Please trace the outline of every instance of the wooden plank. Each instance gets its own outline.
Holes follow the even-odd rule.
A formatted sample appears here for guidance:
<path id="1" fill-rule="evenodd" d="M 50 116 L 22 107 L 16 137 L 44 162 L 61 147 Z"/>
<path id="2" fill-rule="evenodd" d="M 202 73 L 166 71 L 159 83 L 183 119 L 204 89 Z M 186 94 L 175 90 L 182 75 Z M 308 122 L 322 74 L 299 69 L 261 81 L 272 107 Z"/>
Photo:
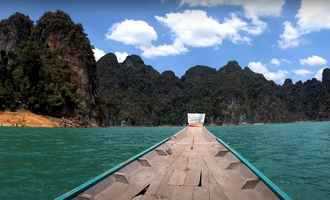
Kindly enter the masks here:
<path id="1" fill-rule="evenodd" d="M 208 200 L 210 199 L 209 182 L 209 177 L 208 170 L 205 164 L 203 162 L 202 165 L 202 176 L 201 183 L 194 187 L 193 194 L 193 200 Z"/>
<path id="2" fill-rule="evenodd" d="M 171 185 L 177 185 L 179 186 L 184 185 L 185 178 L 186 176 L 186 172 L 183 170 L 181 170 L 175 169 L 170 178 L 168 184 Z"/>
<path id="3" fill-rule="evenodd" d="M 210 196 L 210 200 L 229 200 L 229 199 L 225 193 L 223 187 L 220 185 L 218 183 L 212 174 L 209 177 L 209 186 Z"/>
<path id="4" fill-rule="evenodd" d="M 159 177 L 157 177 L 151 182 L 150 186 L 145 195 L 145 200 L 164 199 L 170 198 L 170 195 L 172 191 L 168 186 L 168 182 L 170 177 L 174 171 L 175 169 L 175 165 L 178 160 L 184 152 L 186 148 L 182 148 L 182 146 L 178 147 L 178 145 L 174 145 L 176 146 L 176 150 L 172 157 L 173 158 L 166 168 L 162 168 L 164 169 L 163 171 L 159 173 Z"/>
<path id="5" fill-rule="evenodd" d="M 118 200 L 122 200 L 131 199 L 148 186 L 153 178 L 157 176 L 156 175 L 155 172 L 151 169 L 146 168 L 142 167 L 142 170 L 140 170 L 134 175 L 130 177 L 130 182 L 132 182 L 129 186 L 126 191 L 117 198 Z"/>
<path id="6" fill-rule="evenodd" d="M 189 160 L 189 151 L 191 150 L 187 150 L 185 149 L 183 153 L 174 163 L 172 167 L 174 170 L 170 176 L 168 183 L 170 185 L 184 185 L 185 177 L 186 177 L 187 167 Z"/>
<path id="7" fill-rule="evenodd" d="M 193 155 L 189 157 L 188 165 L 186 169 L 186 176 L 185 180 L 184 185 L 197 186 L 198 186 L 202 169 L 202 163 L 203 161 L 199 155 L 195 154 L 193 154 Z"/>
<path id="8" fill-rule="evenodd" d="M 172 186 L 173 192 L 171 198 L 171 200 L 185 200 L 187 199 L 191 200 L 192 198 L 192 196 L 193 186 Z"/>
<path id="9" fill-rule="evenodd" d="M 193 200 L 208 200 L 210 199 L 210 195 L 209 190 L 201 187 L 194 187 L 193 194 Z"/>
<path id="10" fill-rule="evenodd" d="M 111 186 L 105 189 L 101 192 L 97 194 L 94 198 L 96 200 L 106 200 L 119 198 L 127 189 L 129 187 L 128 184 L 125 184 L 120 182 L 116 182 L 112 184 L 111 185 Z"/>
<path id="11" fill-rule="evenodd" d="M 166 152 L 166 156 L 161 155 L 155 151 L 142 157 L 124 168 L 118 173 L 111 176 L 105 180 L 103 186 L 102 184 L 94 186 L 89 192 L 93 199 L 98 200 L 107 200 L 111 199 L 122 200 L 154 200 L 159 199 L 166 200 L 211 200 L 270 199 L 279 199 L 269 189 L 266 185 L 254 180 L 255 174 L 239 162 L 236 157 L 221 144 L 215 143 L 214 136 L 210 135 L 204 127 L 189 127 L 165 144 L 158 147 Z M 165 151 L 170 148 L 171 154 Z"/>
<path id="12" fill-rule="evenodd" d="M 218 199 L 223 200 L 229 200 L 228 196 L 225 193 L 223 186 L 223 184 L 226 184 L 226 176 L 224 176 L 223 170 L 221 171 L 220 172 L 216 161 L 214 158 L 214 155 L 211 153 L 207 155 L 204 155 L 203 159 L 204 159 L 206 167 L 207 167 L 208 171 L 209 182 L 209 186 L 210 200 L 214 200 Z"/>

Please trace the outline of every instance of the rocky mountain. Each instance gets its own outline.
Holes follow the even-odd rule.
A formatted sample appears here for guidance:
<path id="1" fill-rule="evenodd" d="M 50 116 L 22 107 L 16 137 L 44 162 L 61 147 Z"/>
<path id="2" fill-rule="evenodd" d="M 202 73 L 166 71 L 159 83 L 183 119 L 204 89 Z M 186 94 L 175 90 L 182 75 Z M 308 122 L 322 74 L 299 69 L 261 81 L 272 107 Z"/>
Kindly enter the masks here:
<path id="1" fill-rule="evenodd" d="M 211 124 L 236 124 L 244 122 L 284 122 L 300 120 L 324 120 L 330 118 L 330 95 L 329 91 L 330 69 L 325 69 L 323 73 L 323 82 L 314 79 L 303 82 L 299 81 L 295 84 L 289 79 L 281 86 L 265 79 L 263 75 L 255 73 L 247 67 L 243 68 L 235 61 L 231 61 L 218 70 L 207 66 L 193 66 L 179 79 L 172 71 L 166 71 L 160 74 L 150 66 L 144 64 L 141 58 L 135 55 L 130 56 L 122 63 L 118 63 L 115 54 L 107 54 L 97 62 L 97 103 L 100 107 L 102 125 L 119 125 L 124 122 L 130 125 L 179 125 L 185 123 L 185 112 L 204 112 L 208 115 L 207 122 Z"/>
<path id="2" fill-rule="evenodd" d="M 103 125 L 116 125 L 121 123 L 121 121 L 128 121 L 126 122 L 133 125 L 152 124 L 153 120 L 154 114 L 155 89 L 155 85 L 154 85 L 161 75 L 150 66 L 144 64 L 143 60 L 139 57 L 134 55 L 128 56 L 123 63 L 119 64 L 114 54 L 107 54 L 97 62 L 97 68 L 97 103 L 100 107 L 100 112 L 104 115 L 99 119 Z"/>
<path id="3" fill-rule="evenodd" d="M 12 110 L 23 109 L 27 109 L 37 113 L 60 117 L 79 118 L 81 122 L 90 123 L 95 117 L 95 113 L 92 108 L 95 104 L 94 98 L 95 92 L 96 65 L 91 46 L 86 34 L 80 24 L 75 24 L 67 14 L 61 11 L 46 12 L 34 25 L 27 15 L 16 13 L 7 19 L 0 21 L 0 74 L 1 78 L 0 83 L 0 108 L 4 110 L 8 109 Z"/>
<path id="4" fill-rule="evenodd" d="M 7 19 L 0 21 L 0 50 L 8 52 L 8 51 L 12 51 L 19 45 L 23 42 L 29 39 L 33 26 L 33 23 L 28 16 L 24 15 L 20 13 L 15 13 L 15 14 L 11 16 Z"/>
<path id="5" fill-rule="evenodd" d="M 129 55 L 123 63 L 119 63 L 115 55 L 111 53 L 104 56 L 96 63 L 93 56 L 92 47 L 81 25 L 73 22 L 69 15 L 61 11 L 46 12 L 35 24 L 29 17 L 19 13 L 15 13 L 7 19 L 0 21 L 0 111 L 7 110 L 14 111 L 22 109 L 29 110 L 35 113 L 68 119 L 78 122 L 85 126 L 96 124 L 101 126 L 122 125 L 180 125 L 186 122 L 186 112 L 205 112 L 207 116 L 207 122 L 211 124 L 235 124 L 245 122 L 281 122 L 301 120 L 330 120 L 330 69 L 324 69 L 323 74 L 323 80 L 319 81 L 315 79 L 294 83 L 289 78 L 281 86 L 265 79 L 262 74 L 256 74 L 247 67 L 243 68 L 235 61 L 230 61 L 224 66 L 217 69 L 206 66 L 194 66 L 187 70 L 182 77 L 178 77 L 171 71 L 158 72 L 152 66 L 146 65 L 138 55 Z"/>

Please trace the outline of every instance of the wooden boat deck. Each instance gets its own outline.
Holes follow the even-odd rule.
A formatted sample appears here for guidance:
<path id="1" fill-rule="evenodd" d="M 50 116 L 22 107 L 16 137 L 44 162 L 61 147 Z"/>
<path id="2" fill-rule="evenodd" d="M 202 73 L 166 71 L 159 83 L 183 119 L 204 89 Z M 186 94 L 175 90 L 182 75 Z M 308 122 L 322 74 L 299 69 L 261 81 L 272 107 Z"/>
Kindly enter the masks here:
<path id="1" fill-rule="evenodd" d="M 77 196 L 73 199 L 82 200 L 110 200 L 114 199 L 123 200 L 153 200 L 157 199 L 168 200 L 236 200 L 240 199 L 253 200 L 280 199 L 273 193 L 271 189 L 243 164 L 204 127 L 187 127 L 159 147 L 127 165 Z"/>

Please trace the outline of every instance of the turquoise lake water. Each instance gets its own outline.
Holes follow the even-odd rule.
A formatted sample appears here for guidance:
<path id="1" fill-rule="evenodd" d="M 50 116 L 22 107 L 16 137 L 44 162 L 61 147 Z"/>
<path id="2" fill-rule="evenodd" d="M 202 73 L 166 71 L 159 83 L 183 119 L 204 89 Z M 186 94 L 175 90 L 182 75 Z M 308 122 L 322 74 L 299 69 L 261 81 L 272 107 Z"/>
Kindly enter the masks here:
<path id="1" fill-rule="evenodd" d="M 155 128 L 104 128 L 74 129 L 0 128 L 0 199 L 9 200 L 23 199 L 27 200 L 46 199 L 51 199 L 73 188 L 147 148 L 181 129 L 183 127 L 159 127 Z M 217 127 L 208 127 L 210 131 L 221 138 L 250 161 L 261 171 L 294 199 L 308 200 L 312 199 L 325 200 L 330 198 L 330 122 L 307 122 L 303 123 L 256 125 Z"/>

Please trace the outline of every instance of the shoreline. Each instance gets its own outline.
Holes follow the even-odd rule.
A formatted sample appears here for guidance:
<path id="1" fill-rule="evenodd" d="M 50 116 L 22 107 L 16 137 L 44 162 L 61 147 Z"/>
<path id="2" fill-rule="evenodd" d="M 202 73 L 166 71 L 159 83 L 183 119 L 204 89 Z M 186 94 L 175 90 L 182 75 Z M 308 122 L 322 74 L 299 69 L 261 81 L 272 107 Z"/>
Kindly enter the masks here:
<path id="1" fill-rule="evenodd" d="M 111 128 L 160 128 L 172 128 L 183 127 L 187 125 L 170 125 L 162 126 L 164 125 L 156 126 L 109 126 L 105 127 L 99 126 L 92 126 L 88 127 L 84 126 L 79 127 L 57 126 L 40 125 L 30 124 L 25 124 L 25 126 L 17 126 L 14 124 L 8 124 L 0 123 L 0 128 L 43 128 L 47 129 L 52 128 L 65 128 L 63 129 L 69 128 L 67 129 L 73 128 L 71 129 L 80 128 L 87 128 L 85 129 L 92 128 L 104 129 Z M 291 124 L 298 123 L 313 123 L 330 122 L 330 121 L 324 120 L 322 121 L 303 121 L 283 122 L 266 123 L 260 124 L 241 124 L 221 125 L 209 125 L 205 124 L 206 127 L 233 127 L 252 126 L 271 125 Z"/>
<path id="2" fill-rule="evenodd" d="M 0 127 L 34 127 L 51 128 L 60 127 L 60 121 L 59 119 L 43 115 L 39 115 L 26 110 L 23 110 L 14 112 L 8 111 L 6 111 L 0 112 Z"/>
<path id="3" fill-rule="evenodd" d="M 78 121 L 72 119 L 51 117 L 51 116 L 36 114 L 26 110 L 15 111 L 17 112 L 5 111 L 0 111 L 0 127 L 5 127 L 28 128 L 128 128 L 141 127 L 139 128 L 148 127 L 179 127 L 186 126 L 186 124 L 178 125 L 157 125 L 159 126 L 141 125 L 134 126 L 130 125 L 124 126 L 117 125 L 119 126 L 109 126 L 105 127 L 101 126 L 81 126 Z M 264 122 L 246 123 L 248 122 L 238 124 L 234 123 L 216 124 L 204 124 L 209 127 L 216 126 L 221 126 L 225 127 L 234 126 L 255 126 L 271 124 L 281 124 L 294 123 L 317 122 L 329 122 L 329 120 L 303 120 L 299 121 L 295 121 L 275 122 Z"/>

